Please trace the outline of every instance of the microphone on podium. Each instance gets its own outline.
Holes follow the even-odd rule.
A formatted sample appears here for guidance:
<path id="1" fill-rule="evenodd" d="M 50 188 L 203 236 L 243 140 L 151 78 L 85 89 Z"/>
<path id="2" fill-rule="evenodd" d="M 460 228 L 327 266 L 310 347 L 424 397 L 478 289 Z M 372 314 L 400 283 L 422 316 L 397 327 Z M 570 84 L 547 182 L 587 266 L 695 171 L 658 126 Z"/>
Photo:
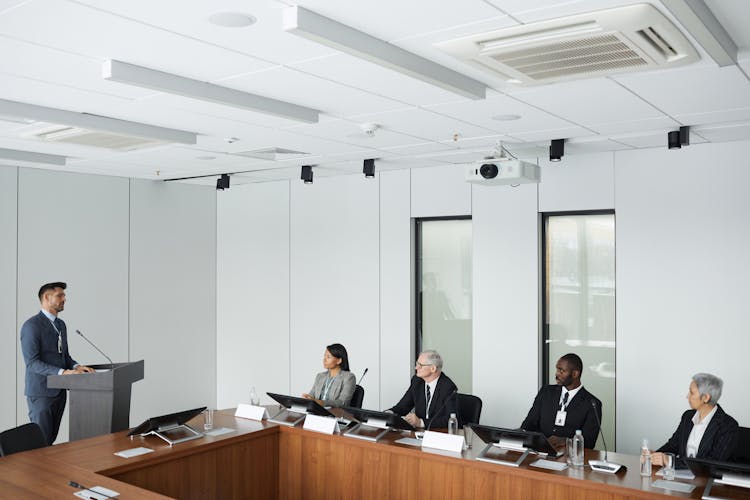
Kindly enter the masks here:
<path id="1" fill-rule="evenodd" d="M 78 335 L 79 335 L 85 340 L 100 353 L 110 362 L 110 369 L 114 369 L 114 365 L 113 361 L 90 340 L 84 335 L 82 333 L 80 330 L 75 330 Z"/>
<path id="2" fill-rule="evenodd" d="M 603 461 L 597 460 L 589 460 L 589 464 L 592 470 L 614 474 L 619 470 L 626 466 L 608 461 L 608 454 L 606 442 L 601 427 L 601 422 L 598 415 L 596 401 L 592 400 L 591 402 L 596 420 L 599 427 L 599 433 L 601 436 L 603 442 L 605 455 Z"/>

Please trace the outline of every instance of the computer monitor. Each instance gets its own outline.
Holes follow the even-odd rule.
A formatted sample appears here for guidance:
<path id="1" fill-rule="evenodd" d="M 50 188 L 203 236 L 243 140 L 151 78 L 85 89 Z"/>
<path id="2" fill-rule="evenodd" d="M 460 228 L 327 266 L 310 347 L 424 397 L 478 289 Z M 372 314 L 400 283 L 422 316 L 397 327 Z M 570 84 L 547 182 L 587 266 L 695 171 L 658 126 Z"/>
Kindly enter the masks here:
<path id="1" fill-rule="evenodd" d="M 701 498 L 718 498 L 711 495 L 711 491 L 715 483 L 723 485 L 733 486 L 745 488 L 750 488 L 750 464 L 719 461 L 717 460 L 697 458 L 687 458 L 686 456 L 685 461 L 690 470 L 697 476 L 702 476 L 708 478 Z"/>
<path id="2" fill-rule="evenodd" d="M 400 416 L 390 412 L 386 412 L 350 407 L 342 407 L 342 410 L 349 414 L 357 420 L 358 424 L 344 431 L 344 436 L 373 441 L 377 441 L 391 429 L 414 431 L 414 427 Z"/>
<path id="3" fill-rule="evenodd" d="M 156 435 L 171 445 L 181 442 L 202 437 L 203 434 L 186 425 L 187 422 L 206 410 L 206 406 L 198 408 L 177 412 L 150 418 L 131 430 L 127 436 L 132 436 L 139 435 L 143 436 L 150 435 Z"/>
<path id="4" fill-rule="evenodd" d="M 294 426 L 303 420 L 306 414 L 329 417 L 335 417 L 333 414 L 320 405 L 315 400 L 299 397 L 279 394 L 267 392 L 267 395 L 276 401 L 286 409 L 270 418 L 269 421 L 288 426 Z"/>
<path id="5" fill-rule="evenodd" d="M 468 425 L 481 440 L 488 445 L 476 459 L 506 465 L 519 466 L 530 452 L 553 457 L 562 456 L 562 451 L 557 451 L 548 440 L 545 435 L 540 432 L 517 429 L 509 429 L 469 423 Z M 504 456 L 495 456 L 493 448 L 498 448 L 504 452 L 500 455 L 510 455 L 510 459 Z M 506 451 L 521 453 L 520 457 L 505 453 Z"/>

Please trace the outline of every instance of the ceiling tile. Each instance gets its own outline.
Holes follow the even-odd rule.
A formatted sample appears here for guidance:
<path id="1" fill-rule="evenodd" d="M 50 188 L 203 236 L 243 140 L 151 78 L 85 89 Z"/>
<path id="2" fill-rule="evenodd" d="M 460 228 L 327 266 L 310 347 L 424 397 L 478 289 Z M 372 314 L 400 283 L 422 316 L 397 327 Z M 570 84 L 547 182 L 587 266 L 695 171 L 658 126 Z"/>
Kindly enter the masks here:
<path id="1" fill-rule="evenodd" d="M 371 122 L 379 124 L 387 129 L 434 141 L 440 141 L 452 139 L 456 140 L 461 137 L 480 137 L 493 134 L 492 130 L 480 127 L 428 110 L 417 108 L 410 108 L 394 111 L 371 114 L 356 115 L 350 118 L 360 122 Z"/>
<path id="2" fill-rule="evenodd" d="M 412 137 L 399 132 L 393 131 L 385 127 L 380 128 L 371 136 L 366 135 L 359 127 L 359 123 L 347 120 L 338 120 L 315 125 L 303 125 L 289 130 L 300 134 L 332 140 L 344 142 L 367 148 L 381 148 L 407 145 L 422 142 L 419 138 Z"/>
<path id="3" fill-rule="evenodd" d="M 717 126 L 701 127 L 696 129 L 695 132 L 706 139 L 711 142 L 720 142 L 746 140 L 750 140 L 750 122 L 746 122 L 724 126 Z"/>
<path id="4" fill-rule="evenodd" d="M 619 121 L 590 125 L 589 128 L 603 136 L 612 135 L 629 132 L 635 130 L 655 130 L 660 128 L 667 129 L 678 127 L 680 123 L 666 116 L 639 120 Z"/>
<path id="5" fill-rule="evenodd" d="M 664 116 L 658 110 L 615 82 L 606 78 L 581 80 L 519 90 L 511 94 L 516 98 L 527 103 L 541 108 L 557 116 L 582 126 L 589 126 L 594 124 L 611 122 L 614 116 L 621 121 L 639 120 Z"/>
<path id="6" fill-rule="evenodd" d="M 702 68 L 685 68 L 619 76 L 614 78 L 653 105 L 671 116 L 708 112 L 750 107 L 750 81 L 735 65 L 726 67 Z"/>

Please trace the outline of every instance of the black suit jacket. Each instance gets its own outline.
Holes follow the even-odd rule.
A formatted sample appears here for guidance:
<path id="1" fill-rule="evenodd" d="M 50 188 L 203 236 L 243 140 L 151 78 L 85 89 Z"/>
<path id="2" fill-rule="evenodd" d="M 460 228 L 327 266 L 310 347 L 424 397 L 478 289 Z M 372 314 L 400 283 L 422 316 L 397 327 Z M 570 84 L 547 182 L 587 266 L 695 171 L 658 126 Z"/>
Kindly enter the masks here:
<path id="1" fill-rule="evenodd" d="M 724 411 L 718 404 L 716 412 L 709 423 L 698 447 L 696 458 L 703 458 L 724 461 L 728 460 L 734 449 L 736 442 L 738 430 L 738 422 Z M 656 451 L 674 453 L 680 460 L 686 456 L 686 447 L 689 436 L 693 428 L 692 418 L 696 410 L 689 409 L 683 413 L 679 426 L 667 443 Z"/>
<path id="2" fill-rule="evenodd" d="M 455 393 L 458 389 L 454 383 L 445 373 L 441 373 L 432 396 L 429 411 L 431 418 L 426 419 L 425 381 L 416 375 L 412 377 L 410 387 L 398 403 L 389 410 L 403 417 L 413 409 L 415 414 L 424 421 L 425 427 L 438 428 L 447 428 L 450 414 L 456 412 Z"/>
<path id="3" fill-rule="evenodd" d="M 547 385 L 540 389 L 526 418 L 521 425 L 521 429 L 541 432 L 546 436 L 573 437 L 576 430 L 581 429 L 584 437 L 584 447 L 589 448 L 594 448 L 599 432 L 599 426 L 592 406 L 592 402 L 596 403 L 598 417 L 601 422 L 601 402 L 583 387 L 568 404 L 566 422 L 564 427 L 555 426 L 555 420 L 563 387 L 559 385 Z"/>

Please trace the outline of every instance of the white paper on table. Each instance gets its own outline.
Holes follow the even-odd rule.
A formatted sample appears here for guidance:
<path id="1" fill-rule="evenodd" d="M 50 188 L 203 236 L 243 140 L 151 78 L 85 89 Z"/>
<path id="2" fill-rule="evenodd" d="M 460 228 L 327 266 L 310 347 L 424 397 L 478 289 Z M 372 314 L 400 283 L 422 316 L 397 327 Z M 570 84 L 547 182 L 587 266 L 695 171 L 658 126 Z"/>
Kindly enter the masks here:
<path id="1" fill-rule="evenodd" d="M 306 430 L 310 430 L 327 434 L 332 435 L 335 431 L 337 427 L 337 421 L 335 417 L 326 417 L 309 414 L 306 415 L 303 427 Z"/>
<path id="2" fill-rule="evenodd" d="M 680 479 L 691 480 L 695 479 L 695 475 L 688 469 L 676 469 L 674 475 L 675 479 Z M 655 473 L 656 476 L 663 477 L 664 473 L 662 468 Z"/>
<path id="3" fill-rule="evenodd" d="M 87 500 L 91 499 L 100 500 L 106 500 L 109 498 L 118 497 L 120 493 L 100 486 L 96 486 L 91 488 L 77 491 L 73 494 L 76 496 Z"/>
<path id="4" fill-rule="evenodd" d="M 120 451 L 113 454 L 125 458 L 129 458 L 149 453 L 153 452 L 155 450 L 149 448 L 141 447 L 134 448 Z"/>
<path id="5" fill-rule="evenodd" d="M 261 421 L 270 418 L 265 407 L 259 406 L 250 405 L 250 404 L 241 403 L 237 405 L 237 409 L 235 413 L 235 417 L 245 418 L 248 419 Z"/>
<path id="6" fill-rule="evenodd" d="M 558 471 L 562 471 L 568 467 L 566 463 L 564 462 L 553 461 L 544 459 L 539 459 L 529 465 L 536 467 Z"/>
<path id="7" fill-rule="evenodd" d="M 204 434 L 210 436 L 217 436 L 230 433 L 235 432 L 235 429 L 223 427 L 219 428 L 216 428 L 209 431 L 204 431 Z"/>
<path id="8" fill-rule="evenodd" d="M 413 446 L 421 446 L 422 442 L 418 439 L 409 437 L 405 437 L 399 439 L 395 441 L 395 443 Z"/>
<path id="9" fill-rule="evenodd" d="M 464 442 L 463 436 L 455 434 L 447 434 L 440 432 L 430 431 L 426 431 L 422 440 L 422 447 L 442 450 L 460 454 L 463 450 Z"/>

